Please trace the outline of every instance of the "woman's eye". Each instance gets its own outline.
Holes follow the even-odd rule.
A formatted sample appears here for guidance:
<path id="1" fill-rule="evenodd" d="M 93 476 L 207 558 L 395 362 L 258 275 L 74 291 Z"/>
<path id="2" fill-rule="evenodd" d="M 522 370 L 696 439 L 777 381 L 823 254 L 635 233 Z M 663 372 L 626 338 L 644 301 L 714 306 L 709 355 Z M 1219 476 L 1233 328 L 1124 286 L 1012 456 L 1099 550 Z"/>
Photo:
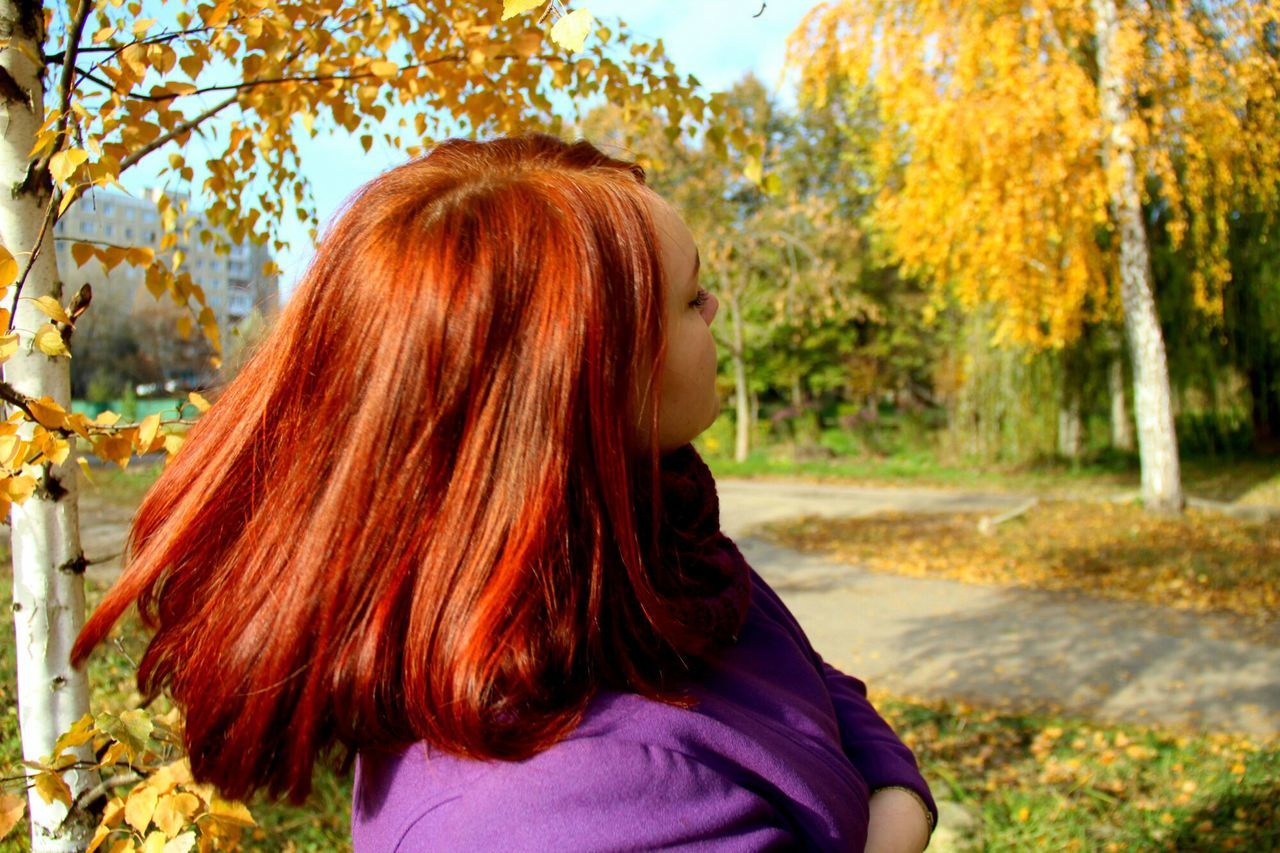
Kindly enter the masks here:
<path id="1" fill-rule="evenodd" d="M 691 307 L 698 309 L 702 308 L 706 304 L 710 297 L 709 292 L 704 289 L 699 289 L 694 299 L 689 303 Z"/>

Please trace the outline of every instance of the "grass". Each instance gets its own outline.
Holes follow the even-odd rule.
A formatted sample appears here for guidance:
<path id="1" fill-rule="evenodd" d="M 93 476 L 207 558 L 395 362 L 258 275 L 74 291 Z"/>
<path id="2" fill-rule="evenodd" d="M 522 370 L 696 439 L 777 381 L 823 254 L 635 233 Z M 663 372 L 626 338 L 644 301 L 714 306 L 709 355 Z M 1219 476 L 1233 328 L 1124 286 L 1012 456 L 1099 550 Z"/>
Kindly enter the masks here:
<path id="1" fill-rule="evenodd" d="M 1280 751 L 1275 743 L 1214 734 L 1191 734 L 1137 726 L 1100 726 L 1078 718 L 1004 713 L 958 704 L 872 694 L 877 706 L 915 753 L 937 798 L 955 801 L 976 819 L 974 828 L 958 833 L 973 849 L 993 851 L 1268 850 L 1280 849 Z"/>
<path id="2" fill-rule="evenodd" d="M 772 478 L 777 477 L 868 486 L 908 486 L 1027 493 L 1059 498 L 1112 496 L 1139 491 L 1141 477 L 1136 455 L 1095 450 L 1079 463 L 1053 458 L 1018 463 L 981 460 L 950 459 L 938 451 L 929 432 L 899 427 L 902 436 L 874 442 L 860 432 L 826 428 L 803 443 L 758 441 L 744 462 L 733 460 L 731 422 L 724 416 L 695 442 L 716 477 Z M 1280 458 L 1242 455 L 1185 455 L 1181 463 L 1184 490 L 1190 495 L 1208 500 L 1252 505 L 1280 506 Z M 892 419 L 879 429 L 892 435 Z"/>
<path id="3" fill-rule="evenodd" d="M 822 553 L 881 572 L 989 584 L 1010 584 L 1050 590 L 1081 590 L 1099 595 L 1197 611 L 1230 611 L 1262 624 L 1272 622 L 1280 607 L 1280 524 L 1248 522 L 1192 509 L 1177 517 L 1156 517 L 1130 503 L 1049 501 L 1037 504 L 1024 514 L 997 526 L 990 536 L 979 531 L 979 514 L 909 514 L 894 512 L 856 518 L 802 518 L 773 523 L 762 530 L 767 537 L 794 549 Z"/>

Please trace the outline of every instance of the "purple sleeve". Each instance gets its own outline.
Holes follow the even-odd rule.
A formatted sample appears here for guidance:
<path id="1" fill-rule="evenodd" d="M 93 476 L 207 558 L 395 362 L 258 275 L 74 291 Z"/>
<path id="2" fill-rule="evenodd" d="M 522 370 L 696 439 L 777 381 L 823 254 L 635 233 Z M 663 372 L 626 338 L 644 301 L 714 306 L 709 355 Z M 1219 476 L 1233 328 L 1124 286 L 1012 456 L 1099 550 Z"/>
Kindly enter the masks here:
<path id="1" fill-rule="evenodd" d="M 935 826 L 938 818 L 937 808 L 927 784 L 919 770 L 913 754 L 871 704 L 867 697 L 865 683 L 821 661 L 823 674 L 836 711 L 844 751 L 872 790 L 888 786 L 904 786 L 919 794 L 931 811 Z"/>
<path id="2" fill-rule="evenodd" d="M 652 849 L 685 846 L 700 850 L 721 851 L 791 849 L 796 845 L 782 817 L 768 802 L 695 758 L 657 746 L 586 738 L 567 741 L 523 763 L 505 765 L 459 796 L 440 803 L 408 826 L 399 841 L 396 851 L 501 849 L 506 850 L 597 850 Z"/>

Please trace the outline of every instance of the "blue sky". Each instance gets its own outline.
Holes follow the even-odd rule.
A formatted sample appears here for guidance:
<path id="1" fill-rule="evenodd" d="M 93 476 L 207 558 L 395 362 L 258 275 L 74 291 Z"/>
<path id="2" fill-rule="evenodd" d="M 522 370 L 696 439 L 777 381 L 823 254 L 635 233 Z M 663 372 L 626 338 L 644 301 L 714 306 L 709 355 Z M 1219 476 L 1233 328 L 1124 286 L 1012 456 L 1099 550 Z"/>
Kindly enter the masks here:
<path id="1" fill-rule="evenodd" d="M 724 89 L 750 70 L 779 92 L 787 34 L 793 31 L 814 0 L 768 0 L 761 14 L 761 0 L 575 0 L 574 7 L 585 5 L 600 20 L 609 25 L 621 17 L 636 36 L 661 40 L 680 71 L 694 74 L 709 91 Z M 303 142 L 304 168 L 310 179 L 322 227 L 349 195 L 363 183 L 404 159 L 402 152 L 376 147 L 365 154 L 357 140 L 340 131 Z M 304 271 L 313 251 L 305 229 L 290 216 L 281 233 L 291 243 L 289 250 L 277 259 L 283 269 L 282 288 L 286 296 Z M 144 166 L 125 183 L 135 192 L 150 183 Z M 202 143 L 196 139 L 187 160 L 200 161 L 213 154 L 199 150 Z"/>

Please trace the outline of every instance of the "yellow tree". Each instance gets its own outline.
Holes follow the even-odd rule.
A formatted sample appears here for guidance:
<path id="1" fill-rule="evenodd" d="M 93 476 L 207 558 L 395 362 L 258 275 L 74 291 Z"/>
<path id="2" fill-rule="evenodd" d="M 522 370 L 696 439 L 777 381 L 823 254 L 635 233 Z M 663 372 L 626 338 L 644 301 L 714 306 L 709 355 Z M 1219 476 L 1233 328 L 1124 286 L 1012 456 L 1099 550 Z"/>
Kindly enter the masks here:
<path id="1" fill-rule="evenodd" d="M 876 167 L 883 184 L 875 214 L 887 242 L 906 270 L 953 292 L 967 306 L 990 302 L 999 307 L 996 341 L 1055 348 L 1077 338 L 1084 323 L 1122 313 L 1132 362 L 1144 502 L 1152 511 L 1177 511 L 1183 504 L 1164 343 L 1155 309 L 1143 204 L 1162 206 L 1174 240 L 1191 248 L 1197 305 L 1211 315 L 1220 313 L 1224 286 L 1230 278 L 1227 250 L 1229 215 L 1246 196 L 1274 211 L 1280 174 L 1280 59 L 1275 48 L 1280 9 L 1272 0 L 1151 3 L 1053 0 L 958 2 L 923 0 L 848 0 L 816 6 L 789 40 L 789 61 L 801 69 L 803 96 L 821 103 L 834 79 L 874 92 L 883 120 Z"/>
<path id="2" fill-rule="evenodd" d="M 691 77 L 679 76 L 660 48 L 597 25 L 586 8 L 566 9 L 559 0 L 407 0 L 371 3 L 342 0 L 217 0 L 196 4 L 144 4 L 139 0 L 0 0 L 0 102 L 5 116 L 0 141 L 0 245 L 2 383 L 0 394 L 12 414 L 0 424 L 0 506 L 11 515 L 23 757 L 31 763 L 31 842 L 34 850 L 83 850 L 94 830 L 90 799 L 103 793 L 94 752 L 85 675 L 68 667 L 67 652 L 85 616 L 77 510 L 76 441 L 124 467 L 133 453 L 181 447 L 180 417 L 129 424 L 71 413 L 68 376 L 76 320 L 90 306 L 91 291 L 63 292 L 73 269 L 58 269 L 52 245 L 55 222 L 77 199 L 158 157 L 160 178 L 201 198 L 209 222 L 236 242 L 273 236 L 285 214 L 314 221 L 299 140 L 336 131 L 358 135 L 367 151 L 377 139 L 413 154 L 433 135 L 560 127 L 553 103 L 595 97 L 633 105 L 637 126 L 701 121 L 714 111 Z M 212 234 L 191 232 L 180 195 L 157 202 L 164 232 L 159 251 L 85 240 L 72 246 L 73 262 L 146 267 L 146 285 L 157 299 L 170 299 L 219 351 L 218 327 L 198 279 L 183 263 L 190 246 Z M 187 143 L 199 133 L 213 154 L 192 163 Z M 151 819 L 135 810 L 126 828 L 142 833 Z M 14 803 L 6 800 L 0 814 L 14 817 Z"/>

